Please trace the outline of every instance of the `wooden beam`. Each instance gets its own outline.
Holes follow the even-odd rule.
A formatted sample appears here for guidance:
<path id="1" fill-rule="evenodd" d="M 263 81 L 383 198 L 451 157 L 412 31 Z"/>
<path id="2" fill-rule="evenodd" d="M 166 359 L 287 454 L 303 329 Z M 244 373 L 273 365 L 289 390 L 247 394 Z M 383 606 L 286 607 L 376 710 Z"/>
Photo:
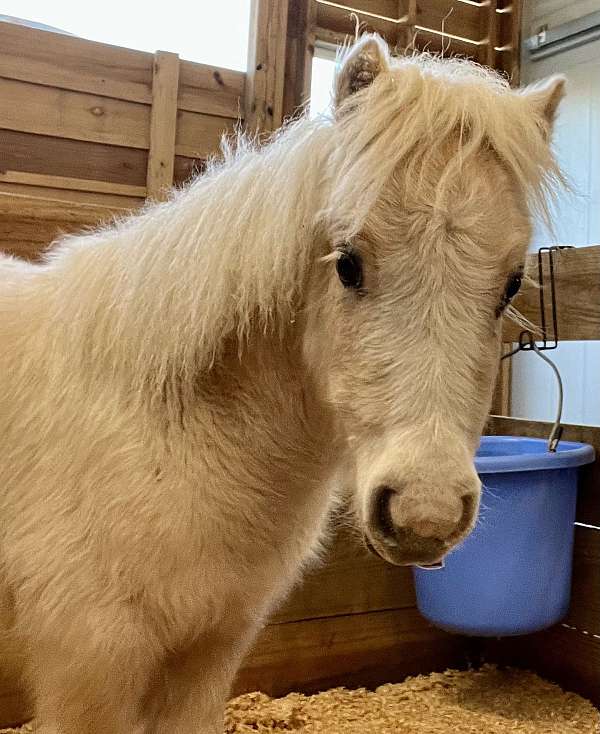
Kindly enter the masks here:
<path id="1" fill-rule="evenodd" d="M 497 44 L 497 15 L 496 11 L 497 7 L 497 0 L 490 0 L 485 10 L 487 15 L 487 22 L 486 35 L 488 43 L 486 48 L 485 62 L 490 68 L 495 68 L 496 64 L 496 52 L 495 48 Z"/>
<path id="2" fill-rule="evenodd" d="M 194 113 L 183 110 L 179 110 L 177 118 L 177 125 L 175 141 L 175 152 L 179 155 L 195 158 L 203 158 L 218 152 L 223 134 L 228 134 L 233 132 L 237 122 L 235 119 Z"/>
<path id="3" fill-rule="evenodd" d="M 512 360 L 510 359 L 501 359 L 492 400 L 491 414 L 509 416 L 511 411 L 512 370 Z M 502 355 L 506 354 L 511 351 L 513 344 L 502 344 L 501 351 Z"/>
<path id="4" fill-rule="evenodd" d="M 445 633 L 429 625 L 414 608 L 410 608 L 324 618 L 269 625 L 262 632 L 239 672 L 233 694 L 259 690 L 274 696 L 284 695 L 292 691 L 310 693 L 341 685 L 352 687 L 364 686 L 371 687 L 387 682 L 401 681 L 407 676 L 464 665 L 463 637 Z"/>
<path id="5" fill-rule="evenodd" d="M 510 15 L 511 27 L 511 37 L 510 46 L 511 44 L 510 59 L 509 78 L 512 86 L 518 86 L 520 83 L 520 63 L 521 41 L 521 26 L 522 8 L 523 0 L 511 0 L 512 11 Z"/>
<path id="6" fill-rule="evenodd" d="M 8 170 L 0 172 L 0 181 L 4 182 L 77 191 L 84 191 L 119 195 L 123 196 L 146 197 L 146 187 L 102 181 L 41 174 Z"/>
<path id="7" fill-rule="evenodd" d="M 65 190 L 56 188 L 19 184 L 8 183 L 0 181 L 0 213 L 7 207 L 12 207 L 13 212 L 19 213 L 21 206 L 28 210 L 30 205 L 34 202 L 36 206 L 40 206 L 40 211 L 47 211 L 57 205 L 62 211 L 63 205 L 86 209 L 90 212 L 97 209 L 99 213 L 109 212 L 116 213 L 125 213 L 140 206 L 143 202 L 143 198 L 93 192 Z M 7 198 L 3 200 L 2 194 L 8 194 Z M 61 215 L 53 218 L 58 219 L 65 218 Z"/>
<path id="8" fill-rule="evenodd" d="M 600 245 L 563 250 L 554 255 L 558 323 L 560 340 L 600 340 Z M 541 322 L 541 315 L 539 311 L 539 288 L 526 285 L 514 301 L 514 306 L 529 320 L 538 326 Z M 503 329 L 503 341 L 508 342 L 517 342 L 522 328 L 505 318 Z M 547 256 L 544 256 L 544 280 L 546 284 L 545 310 L 547 323 L 551 326 L 551 315 Z M 530 254 L 527 260 L 527 271 L 537 282 L 537 254 Z"/>
<path id="9" fill-rule="evenodd" d="M 93 170 L 95 179 L 121 184 L 136 186 L 145 186 L 147 162 L 147 150 L 60 138 L 8 130 L 0 130 L 0 148 L 2 161 L 1 168 L 7 170 L 42 174 L 70 178 L 87 178 Z"/>
<path id="10" fill-rule="evenodd" d="M 484 661 L 525 668 L 559 684 L 567 691 L 575 692 L 587 698 L 598 707 L 600 704 L 600 639 L 558 624 L 546 631 L 531 635 L 482 641 Z"/>
<path id="11" fill-rule="evenodd" d="M 417 0 L 408 0 L 408 19 L 405 34 L 406 44 L 406 48 L 413 48 L 415 39 L 415 26 L 417 22 Z M 399 11 L 403 5 L 403 0 L 399 0 Z"/>
<path id="12" fill-rule="evenodd" d="M 573 572 L 572 589 L 570 609 L 564 623 L 578 630 L 591 635 L 598 635 L 600 640 L 600 530 L 588 527 L 577 526 L 575 532 L 575 539 L 573 559 Z"/>
<path id="13" fill-rule="evenodd" d="M 411 569 L 404 567 L 393 566 L 366 551 L 356 532 L 340 526 L 328 552 L 319 566 L 308 573 L 283 606 L 273 617 L 272 622 L 288 622 L 302 619 L 319 618 L 397 608 L 411 607 L 416 604 Z"/>
<path id="14" fill-rule="evenodd" d="M 42 85 L 0 78 L 0 128 L 23 132 L 137 148 L 148 148 L 150 111 L 148 105 L 77 92 L 63 90 Z"/>
<path id="15" fill-rule="evenodd" d="M 116 214 L 121 215 L 127 210 L 120 207 L 114 207 L 107 204 L 103 205 L 93 202 L 83 202 L 61 199 L 53 199 L 51 190 L 22 187 L 17 191 L 4 188 L 0 184 L 0 217 L 5 221 L 25 219 L 38 220 L 46 223 L 51 222 L 60 222 L 79 223 L 83 225 L 93 224 L 103 219 L 110 219 Z M 142 203 L 143 199 L 137 199 L 138 205 Z"/>
<path id="16" fill-rule="evenodd" d="M 0 21 L 0 77 L 150 105 L 152 101 L 152 68 L 154 56 L 148 53 L 94 42 L 62 34 L 43 31 Z M 179 107 L 190 111 L 235 118 L 240 116 L 240 100 L 243 96 L 245 73 L 187 61 L 181 61 Z"/>
<path id="17" fill-rule="evenodd" d="M 289 0 L 252 0 L 245 100 L 245 120 L 247 128 L 254 132 L 272 132 L 280 126 L 283 120 L 283 99 L 288 11 Z"/>
<path id="18" fill-rule="evenodd" d="M 149 142 L 150 140 L 147 173 L 147 187 L 148 197 L 157 200 L 166 199 L 173 182 L 176 131 L 177 123 L 177 105 L 179 81 L 179 56 L 173 53 L 158 51 L 155 55 L 153 71 L 152 106 Z"/>
<path id="19" fill-rule="evenodd" d="M 316 19 L 316 4 L 314 0 L 298 0 L 289 4 L 287 31 L 286 62 L 284 85 L 283 116 L 288 119 L 301 110 L 310 97 L 313 58 L 314 54 Z"/>

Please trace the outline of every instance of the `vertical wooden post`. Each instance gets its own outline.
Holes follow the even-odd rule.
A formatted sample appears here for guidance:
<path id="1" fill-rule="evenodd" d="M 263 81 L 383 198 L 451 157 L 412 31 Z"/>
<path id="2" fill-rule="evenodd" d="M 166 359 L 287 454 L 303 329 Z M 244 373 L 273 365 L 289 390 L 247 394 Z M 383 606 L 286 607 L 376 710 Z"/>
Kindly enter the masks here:
<path id="1" fill-rule="evenodd" d="M 286 41 L 289 0 L 252 0 L 251 9 L 250 30 L 245 97 L 245 125 L 250 131 L 270 132 L 278 128 L 283 120 L 283 99 L 286 53 Z"/>
<path id="2" fill-rule="evenodd" d="M 496 11 L 497 5 L 497 0 L 489 0 L 489 3 L 487 7 L 487 29 L 486 36 L 488 43 L 486 50 L 486 57 L 485 62 L 490 68 L 495 68 L 496 60 L 496 52 L 495 48 L 497 44 L 497 15 Z"/>
<path id="3" fill-rule="evenodd" d="M 417 21 L 417 0 L 408 0 L 408 18 L 405 33 L 405 48 L 409 48 L 413 43 L 415 28 Z M 399 18 L 404 4 L 404 0 L 399 0 Z"/>
<path id="4" fill-rule="evenodd" d="M 179 58 L 177 54 L 159 51 L 154 55 L 150 141 L 147 171 L 147 196 L 156 200 L 165 200 L 173 182 L 179 74 Z"/>
<path id="5" fill-rule="evenodd" d="M 521 37 L 522 0 L 512 0 L 511 25 L 511 38 L 510 43 L 511 45 L 509 74 L 511 85 L 517 87 L 520 83 L 520 61 Z"/>
<path id="6" fill-rule="evenodd" d="M 287 32 L 286 62 L 284 83 L 283 112 L 284 118 L 292 117 L 297 110 L 309 100 L 310 96 L 312 73 L 312 65 L 314 54 L 317 5 L 315 0 L 296 0 L 289 5 Z"/>
<path id="7" fill-rule="evenodd" d="M 512 358 L 501 360 L 493 396 L 491 409 L 491 413 L 495 415 L 510 416 L 511 412 L 512 367 Z M 503 343 L 501 354 L 504 355 L 511 351 L 514 345 L 510 343 Z"/>

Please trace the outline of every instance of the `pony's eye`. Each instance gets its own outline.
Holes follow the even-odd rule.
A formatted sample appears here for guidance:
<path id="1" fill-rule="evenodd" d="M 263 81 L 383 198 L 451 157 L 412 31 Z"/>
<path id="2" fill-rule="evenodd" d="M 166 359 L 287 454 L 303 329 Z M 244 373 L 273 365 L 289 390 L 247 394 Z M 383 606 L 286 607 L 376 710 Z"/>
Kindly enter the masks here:
<path id="1" fill-rule="evenodd" d="M 496 316 L 498 317 L 505 309 L 520 289 L 522 284 L 523 270 L 522 269 L 512 274 L 508 279 L 502 299 L 496 310 Z"/>
<path id="2" fill-rule="evenodd" d="M 363 276 L 361 259 L 359 255 L 353 252 L 347 251 L 342 251 L 339 256 L 336 262 L 336 269 L 340 280 L 344 287 L 358 289 L 362 286 Z"/>
<path id="3" fill-rule="evenodd" d="M 506 287 L 505 294 L 505 299 L 509 301 L 517 294 L 521 287 L 522 281 L 522 276 L 519 272 L 510 277 Z"/>

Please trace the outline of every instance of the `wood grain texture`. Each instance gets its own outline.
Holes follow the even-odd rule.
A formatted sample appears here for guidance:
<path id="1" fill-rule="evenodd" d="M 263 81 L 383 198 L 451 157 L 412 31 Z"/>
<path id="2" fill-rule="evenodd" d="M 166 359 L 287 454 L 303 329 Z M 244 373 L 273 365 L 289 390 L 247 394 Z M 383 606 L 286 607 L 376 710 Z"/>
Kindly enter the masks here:
<path id="1" fill-rule="evenodd" d="M 392 47 L 424 49 L 434 52 L 443 51 L 445 55 L 459 54 L 472 58 L 483 64 L 489 64 L 513 77 L 516 83 L 519 75 L 519 60 L 518 45 L 513 46 L 515 33 L 519 33 L 521 0 L 511 3 L 503 2 L 503 9 L 510 5 L 510 11 L 499 14 L 493 12 L 493 2 L 468 3 L 446 0 L 355 0 L 328 4 L 325 0 L 315 0 L 317 15 L 315 35 L 318 40 L 328 43 L 340 43 L 350 41 L 355 37 L 356 23 L 353 12 L 361 24 L 361 31 L 374 31 L 383 36 Z"/>
<path id="2" fill-rule="evenodd" d="M 29 219 L 39 221 L 73 222 L 85 225 L 97 222 L 101 219 L 123 214 L 127 210 L 116 206 L 111 206 L 105 202 L 105 197 L 100 197 L 104 203 L 100 203 L 96 200 L 91 202 L 74 201 L 68 198 L 57 199 L 52 197 L 59 191 L 12 185 L 0 184 L 0 217 L 7 221 L 22 219 Z M 135 199 L 136 205 L 140 206 L 143 200 Z"/>
<path id="3" fill-rule="evenodd" d="M 0 23 L 0 73 L 1 77 L 146 104 L 152 104 L 153 54 L 85 40 L 7 23 Z M 179 107 L 191 111 L 228 117 L 239 117 L 240 103 L 244 90 L 245 74 L 241 72 L 185 61 L 181 65 L 181 84 L 179 92 Z"/>
<path id="4" fill-rule="evenodd" d="M 188 111 L 224 117 L 237 118 L 243 116 L 243 103 L 246 74 L 242 72 L 199 64 L 181 60 L 180 65 L 178 107 Z"/>
<path id="5" fill-rule="evenodd" d="M 17 131 L 138 148 L 149 148 L 150 107 L 146 105 L 83 93 L 63 90 L 45 86 L 0 78 L 0 127 Z"/>
<path id="6" fill-rule="evenodd" d="M 216 153 L 220 150 L 220 144 L 223 134 L 230 134 L 234 132 L 236 120 L 222 117 L 205 115 L 179 110 L 177 125 L 175 150 L 178 155 L 194 158 L 203 158 Z"/>
<path id="7" fill-rule="evenodd" d="M 585 442 L 595 447 L 597 460 L 592 464 L 582 467 L 580 473 L 577 513 L 577 521 L 583 523 L 600 527 L 600 427 L 564 424 L 563 439 L 567 440 Z M 486 433 L 493 435 L 510 435 L 547 438 L 552 427 L 552 423 L 497 416 L 491 416 L 487 424 Z"/>
<path id="8" fill-rule="evenodd" d="M 497 0 L 489 0 L 484 12 L 485 22 L 485 31 L 484 35 L 489 42 L 485 48 L 485 63 L 493 69 L 496 65 L 496 52 L 495 47 L 497 44 L 497 20 L 498 16 L 496 12 L 497 4 Z"/>
<path id="9" fill-rule="evenodd" d="M 493 395 L 492 400 L 491 413 L 498 415 L 502 415 L 509 416 L 511 408 L 512 372 L 512 359 L 501 359 Z M 508 353 L 512 348 L 512 344 L 502 344 L 502 354 Z"/>
<path id="10" fill-rule="evenodd" d="M 37 260 L 46 252 L 53 241 L 66 234 L 70 234 L 80 231 L 101 221 L 96 219 L 89 222 L 81 222 L 37 219 L 24 217 L 16 218 L 7 218 L 0 215 L 0 251 L 28 260 Z"/>
<path id="11" fill-rule="evenodd" d="M 288 0 L 252 0 L 251 7 L 249 44 L 244 108 L 246 125 L 249 130 L 268 133 L 277 129 L 283 121 L 283 100 L 288 12 Z"/>
<path id="12" fill-rule="evenodd" d="M 563 251 L 554 255 L 558 323 L 560 340 L 600 340 L 600 244 Z M 514 302 L 515 307 L 528 319 L 536 325 L 541 325 L 541 316 L 539 308 L 539 288 L 526 284 Z M 508 342 L 517 342 L 521 328 L 504 318 L 503 341 Z M 537 254 L 527 256 L 527 271 L 537 283 L 538 278 Z M 546 289 L 545 306 L 546 318 L 551 330 L 551 308 L 548 285 Z M 544 282 L 549 283 L 548 255 L 544 255 Z"/>
<path id="13" fill-rule="evenodd" d="M 73 91 L 77 91 L 147 104 L 151 103 L 151 93 L 147 85 L 137 82 L 123 81 L 86 73 L 74 67 L 64 66 L 60 57 L 49 54 L 47 44 L 43 43 L 40 49 L 34 49 L 32 53 L 39 52 L 31 58 L 29 48 L 26 56 L 21 52 L 19 56 L 0 52 L 0 76 L 9 79 L 27 82 L 34 82 L 41 85 Z"/>
<path id="14" fill-rule="evenodd" d="M 84 179 L 25 172 L 7 170 L 0 172 L 0 181 L 4 182 L 69 190 L 113 194 L 127 196 L 146 197 L 146 187 L 95 180 Z"/>
<path id="15" fill-rule="evenodd" d="M 600 529 L 596 529 L 577 526 L 575 530 L 575 538 L 573 568 L 573 578 L 570 610 L 564 622 L 582 632 L 600 636 Z"/>
<path id="16" fill-rule="evenodd" d="M 158 201 L 166 199 L 173 182 L 176 131 L 177 121 L 177 104 L 179 81 L 179 56 L 175 54 L 160 51 L 155 54 L 153 69 L 152 105 L 150 123 L 150 138 L 146 185 L 148 197 Z"/>
<path id="17" fill-rule="evenodd" d="M 65 83 L 78 77 L 86 82 L 91 80 L 95 87 L 79 89 L 96 94 L 104 94 L 104 90 L 110 90 L 109 96 L 117 97 L 132 84 L 131 89 L 136 89 L 135 100 L 149 102 L 151 94 L 152 72 L 152 54 L 144 52 L 96 42 L 70 35 L 40 30 L 5 22 L 0 22 L 0 48 L 3 55 L 9 58 L 22 60 L 25 67 L 28 59 L 46 67 L 42 78 L 47 81 L 52 73 L 63 74 Z M 114 82 L 122 86 L 110 89 Z M 53 82 L 51 86 L 61 86 Z"/>
<path id="18" fill-rule="evenodd" d="M 315 40 L 316 12 L 317 8 L 314 0 L 298 0 L 289 4 L 287 31 L 286 58 L 286 69 L 284 81 L 283 104 L 283 118 L 290 118 L 300 111 L 310 98 L 310 93 Z"/>
<path id="19" fill-rule="evenodd" d="M 72 178 L 88 178 L 92 172 L 95 179 L 120 184 L 135 186 L 145 186 L 147 162 L 147 151 L 139 149 L 73 140 L 0 129 L 1 169 Z"/>
<path id="20" fill-rule="evenodd" d="M 600 708 L 600 639 L 584 634 L 561 625 L 556 625 L 548 630 L 537 634 L 496 640 L 487 640 L 483 642 L 483 656 L 486 661 L 515 666 L 531 670 L 544 677 L 560 684 L 565 690 L 575 692 L 586 697 Z"/>
<path id="21" fill-rule="evenodd" d="M 355 531 L 340 527 L 330 548 L 318 568 L 308 573 L 284 605 L 273 617 L 273 622 L 284 622 L 381 610 L 412 607 L 416 604 L 411 571 L 405 567 L 397 567 L 385 562 L 366 551 Z"/>
<path id="22" fill-rule="evenodd" d="M 508 74 L 512 86 L 518 86 L 520 83 L 520 62 L 521 40 L 521 21 L 523 5 L 523 0 L 511 0 L 512 11 L 511 14 L 506 16 L 507 21 L 510 21 L 510 50 L 506 55 L 504 62 L 504 67 Z"/>
<path id="23" fill-rule="evenodd" d="M 14 197 L 22 197 L 29 202 L 38 202 L 43 206 L 52 206 L 51 201 L 60 204 L 89 207 L 95 207 L 101 210 L 109 210 L 115 213 L 122 214 L 140 206 L 143 202 L 142 198 L 82 191 L 70 191 L 54 188 L 0 182 L 0 194 L 12 194 L 13 198 L 9 201 L 13 207 L 13 212 L 20 213 L 18 207 L 19 199 Z M 34 215 L 35 219 L 42 217 Z M 23 205 L 27 206 L 25 200 Z"/>
<path id="24" fill-rule="evenodd" d="M 264 629 L 242 667 L 234 688 L 234 694 L 256 690 L 260 690 L 274 696 L 284 695 L 292 690 L 309 693 L 341 685 L 349 687 L 365 686 L 372 687 L 383 683 L 403 680 L 406 676 L 460 666 L 464 663 L 462 637 L 447 634 L 430 626 L 414 608 L 349 615 L 269 625 Z"/>

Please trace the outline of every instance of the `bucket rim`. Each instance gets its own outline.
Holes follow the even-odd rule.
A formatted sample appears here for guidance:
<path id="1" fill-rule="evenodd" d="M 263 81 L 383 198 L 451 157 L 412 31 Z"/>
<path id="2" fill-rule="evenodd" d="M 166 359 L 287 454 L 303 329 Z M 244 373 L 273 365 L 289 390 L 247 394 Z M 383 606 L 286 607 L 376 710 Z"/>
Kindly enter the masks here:
<path id="1" fill-rule="evenodd" d="M 475 468 L 479 474 L 488 474 L 542 470 L 554 470 L 566 468 L 574 468 L 591 463 L 595 460 L 595 451 L 593 446 L 585 443 L 569 441 L 561 441 L 557 452 L 553 453 L 547 451 L 547 439 L 518 436 L 494 435 L 490 436 L 482 436 L 478 451 L 484 447 L 494 445 L 508 446 L 518 444 L 525 444 L 533 450 L 523 451 L 490 456 L 475 455 Z"/>

